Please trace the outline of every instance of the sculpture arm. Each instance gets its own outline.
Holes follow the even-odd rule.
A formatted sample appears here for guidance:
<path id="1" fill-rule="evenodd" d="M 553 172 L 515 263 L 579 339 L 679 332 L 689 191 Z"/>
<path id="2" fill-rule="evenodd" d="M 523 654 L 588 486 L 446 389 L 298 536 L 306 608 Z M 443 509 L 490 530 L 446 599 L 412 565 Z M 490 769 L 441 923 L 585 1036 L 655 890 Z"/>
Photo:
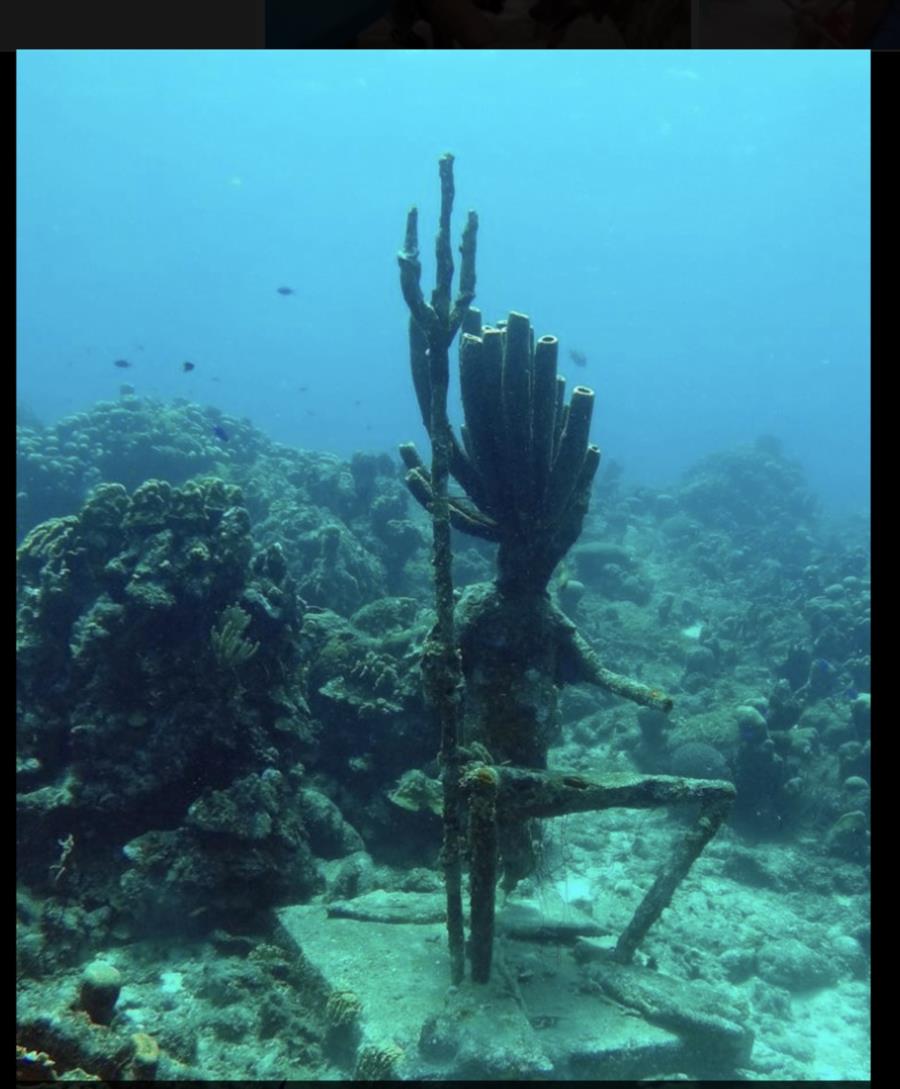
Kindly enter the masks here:
<path id="1" fill-rule="evenodd" d="M 633 702 L 667 713 L 673 708 L 673 699 L 658 688 L 648 686 L 634 679 L 616 673 L 602 666 L 598 655 L 570 622 L 561 617 L 564 622 L 558 626 L 558 640 L 560 659 L 565 680 L 576 683 L 581 682 L 595 685 Z"/>

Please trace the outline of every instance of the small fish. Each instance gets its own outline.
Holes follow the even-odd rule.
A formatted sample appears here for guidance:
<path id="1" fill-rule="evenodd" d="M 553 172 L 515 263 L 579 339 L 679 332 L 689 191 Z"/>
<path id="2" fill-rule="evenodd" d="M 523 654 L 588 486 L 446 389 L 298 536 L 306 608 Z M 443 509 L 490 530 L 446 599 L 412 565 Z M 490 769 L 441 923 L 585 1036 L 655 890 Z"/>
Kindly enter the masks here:
<path id="1" fill-rule="evenodd" d="M 124 359 L 118 359 L 114 361 L 113 365 L 118 368 L 123 369 L 129 368 L 134 365 L 128 361 Z"/>
<path id="2" fill-rule="evenodd" d="M 182 363 L 181 368 L 184 373 L 187 373 L 194 370 L 196 365 L 190 361 L 186 361 Z"/>
<path id="3" fill-rule="evenodd" d="M 303 393 L 308 391 L 309 387 L 304 385 L 305 386 L 299 386 L 297 389 L 298 392 Z"/>
<path id="4" fill-rule="evenodd" d="M 813 666 L 819 673 L 827 675 L 834 671 L 834 667 L 825 658 L 819 658 L 814 661 Z"/>
<path id="5" fill-rule="evenodd" d="M 121 396 L 129 396 L 134 395 L 136 391 L 134 386 L 128 384 L 124 384 L 119 387 L 119 392 Z"/>
<path id="6" fill-rule="evenodd" d="M 586 366 L 588 361 L 586 354 L 582 351 L 576 348 L 569 348 L 569 357 L 575 365 L 582 367 Z"/>
<path id="7" fill-rule="evenodd" d="M 844 695 L 848 700 L 852 701 L 858 698 L 859 694 L 858 690 L 855 687 L 851 686 L 845 690 Z"/>
<path id="8" fill-rule="evenodd" d="M 212 434 L 223 442 L 229 441 L 229 434 L 223 426 L 219 424 L 215 424 L 212 428 Z"/>
<path id="9" fill-rule="evenodd" d="M 276 290 L 280 295 L 287 296 L 293 295 L 296 293 L 294 289 L 290 287 L 286 286 L 279 286 Z"/>

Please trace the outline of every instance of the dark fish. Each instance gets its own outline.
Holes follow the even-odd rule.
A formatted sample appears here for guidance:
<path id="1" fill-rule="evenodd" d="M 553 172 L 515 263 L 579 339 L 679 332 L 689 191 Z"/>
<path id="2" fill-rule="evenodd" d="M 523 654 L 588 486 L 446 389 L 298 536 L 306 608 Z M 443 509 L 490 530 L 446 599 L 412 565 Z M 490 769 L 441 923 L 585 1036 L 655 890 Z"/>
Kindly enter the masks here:
<path id="1" fill-rule="evenodd" d="M 295 290 L 293 288 L 286 286 L 281 286 L 276 289 L 277 293 L 278 293 L 284 296 L 289 296 L 295 294 Z"/>
<path id="2" fill-rule="evenodd" d="M 182 362 L 182 372 L 187 373 L 195 369 L 195 364 L 189 361 Z"/>
<path id="3" fill-rule="evenodd" d="M 307 392 L 309 387 L 307 386 L 299 386 L 298 388 L 298 392 L 302 393 Z"/>
<path id="4" fill-rule="evenodd" d="M 223 426 L 219 424 L 215 424 L 212 428 L 212 434 L 225 443 L 229 440 L 229 434 Z"/>
<path id="5" fill-rule="evenodd" d="M 859 692 L 855 687 L 851 686 L 845 690 L 844 695 L 848 700 L 852 701 L 858 698 Z"/>
<path id="6" fill-rule="evenodd" d="M 586 354 L 582 351 L 576 348 L 571 348 L 569 351 L 569 357 L 575 365 L 582 367 L 586 366 L 587 362 L 588 362 Z"/>
<path id="7" fill-rule="evenodd" d="M 134 386 L 128 384 L 124 384 L 120 386 L 119 391 L 121 396 L 129 396 L 134 395 L 136 391 Z"/>
<path id="8" fill-rule="evenodd" d="M 129 368 L 133 366 L 130 362 L 124 359 L 118 359 L 114 361 L 113 365 L 118 368 L 123 369 Z"/>
<path id="9" fill-rule="evenodd" d="M 825 658 L 818 658 L 813 663 L 814 667 L 819 673 L 827 675 L 834 671 L 834 667 Z"/>

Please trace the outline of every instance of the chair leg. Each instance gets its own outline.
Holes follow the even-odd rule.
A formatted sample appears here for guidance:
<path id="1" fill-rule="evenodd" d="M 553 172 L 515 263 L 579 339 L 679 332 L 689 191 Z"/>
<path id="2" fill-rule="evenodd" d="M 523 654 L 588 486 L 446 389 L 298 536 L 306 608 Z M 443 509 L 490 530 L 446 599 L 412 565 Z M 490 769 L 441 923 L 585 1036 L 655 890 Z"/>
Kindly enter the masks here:
<path id="1" fill-rule="evenodd" d="M 498 838 L 496 811 L 497 777 L 493 770 L 485 766 L 466 776 L 465 784 L 468 791 L 470 863 L 470 941 L 471 979 L 477 983 L 487 983 L 490 977 L 494 931 L 495 895 L 497 876 Z"/>

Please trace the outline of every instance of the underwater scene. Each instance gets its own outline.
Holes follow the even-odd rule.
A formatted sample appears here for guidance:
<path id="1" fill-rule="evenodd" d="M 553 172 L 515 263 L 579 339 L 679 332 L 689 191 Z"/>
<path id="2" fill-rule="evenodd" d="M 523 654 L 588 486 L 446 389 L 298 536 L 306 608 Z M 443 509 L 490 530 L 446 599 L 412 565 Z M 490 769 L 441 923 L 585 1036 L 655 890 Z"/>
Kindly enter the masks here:
<path id="1" fill-rule="evenodd" d="M 17 58 L 17 1081 L 866 1080 L 870 1077 L 869 78 L 867 54 L 754 52 L 442 52 L 21 51 Z"/>

